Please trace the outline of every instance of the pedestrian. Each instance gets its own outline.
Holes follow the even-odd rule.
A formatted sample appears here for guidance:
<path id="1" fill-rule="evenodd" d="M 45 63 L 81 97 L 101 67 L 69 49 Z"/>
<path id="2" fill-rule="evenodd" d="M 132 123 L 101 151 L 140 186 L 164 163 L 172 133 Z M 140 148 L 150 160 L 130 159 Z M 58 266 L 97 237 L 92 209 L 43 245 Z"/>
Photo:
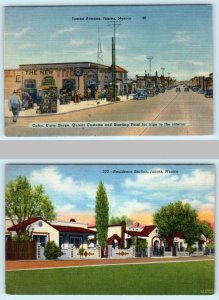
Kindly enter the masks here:
<path id="1" fill-rule="evenodd" d="M 105 99 L 104 98 L 106 97 L 106 90 L 104 89 L 102 89 L 101 94 L 101 101 Z"/>
<path id="2" fill-rule="evenodd" d="M 22 103 L 19 96 L 17 95 L 17 91 L 14 90 L 13 94 L 9 99 L 8 106 L 10 111 L 12 111 L 13 115 L 13 121 L 15 124 L 18 118 L 19 114 L 19 113 L 22 107 Z"/>
<path id="3" fill-rule="evenodd" d="M 129 92 L 127 90 L 126 97 L 127 101 L 129 98 Z"/>
<path id="4" fill-rule="evenodd" d="M 78 89 L 75 94 L 76 99 L 76 103 L 79 103 L 80 101 L 80 94 Z"/>
<path id="5" fill-rule="evenodd" d="M 31 98 L 28 92 L 26 90 L 24 93 L 24 101 L 23 104 L 26 111 L 29 107 L 30 98 Z"/>

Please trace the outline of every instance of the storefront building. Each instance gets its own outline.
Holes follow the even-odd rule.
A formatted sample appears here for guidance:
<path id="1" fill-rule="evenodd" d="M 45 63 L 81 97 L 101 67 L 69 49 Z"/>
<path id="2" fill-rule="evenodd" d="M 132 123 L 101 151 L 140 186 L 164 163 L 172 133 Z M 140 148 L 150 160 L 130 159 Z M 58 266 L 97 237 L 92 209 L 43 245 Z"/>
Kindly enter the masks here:
<path id="1" fill-rule="evenodd" d="M 22 89 L 27 90 L 32 94 L 34 99 L 34 94 L 38 95 L 42 89 L 48 86 L 57 86 L 58 95 L 63 90 L 70 92 L 74 95 L 75 91 L 79 91 L 81 98 L 94 98 L 96 89 L 100 91 L 109 85 L 109 76 L 111 71 L 109 66 L 90 62 L 73 62 L 71 63 L 60 63 L 38 64 L 30 64 L 20 65 L 18 69 L 9 69 L 5 70 L 5 99 L 8 99 L 12 94 L 14 90 Z M 126 77 L 127 75 L 127 71 L 125 71 Z"/>
<path id="2" fill-rule="evenodd" d="M 13 93 L 13 90 L 23 89 L 31 91 L 31 93 L 38 93 L 46 86 L 56 86 L 58 90 L 58 94 L 62 90 L 66 90 L 73 93 L 78 89 L 82 98 L 87 97 L 87 90 L 90 89 L 90 96 L 94 96 L 95 90 L 104 88 L 105 80 L 106 75 L 108 72 L 109 67 L 107 66 L 89 62 L 84 62 L 76 63 L 65 63 L 43 64 L 32 64 L 20 65 L 18 69 L 5 70 L 5 100 Z"/>

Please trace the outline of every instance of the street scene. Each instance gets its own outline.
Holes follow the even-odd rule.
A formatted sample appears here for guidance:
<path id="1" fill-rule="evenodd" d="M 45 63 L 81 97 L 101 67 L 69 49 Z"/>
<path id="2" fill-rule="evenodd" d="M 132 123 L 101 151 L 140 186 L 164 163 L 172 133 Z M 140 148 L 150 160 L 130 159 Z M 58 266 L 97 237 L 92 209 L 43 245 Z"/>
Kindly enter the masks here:
<path id="1" fill-rule="evenodd" d="M 211 164 L 101 164 L 18 164 L 7 164 L 6 168 L 5 209 L 6 292 L 10 294 L 45 294 L 130 295 L 201 295 L 214 293 L 215 222 L 214 212 L 215 204 L 215 166 Z"/>
<path id="2" fill-rule="evenodd" d="M 133 136 L 171 136 L 212 135 L 214 128 L 212 37 L 212 28 L 211 5 L 166 5 L 149 6 L 129 6 L 39 7 L 6 7 L 5 12 L 5 90 L 4 94 L 5 122 L 5 136 Z M 19 16 L 15 31 L 15 20 L 14 15 Z M 34 18 L 30 17 L 34 11 Z"/>

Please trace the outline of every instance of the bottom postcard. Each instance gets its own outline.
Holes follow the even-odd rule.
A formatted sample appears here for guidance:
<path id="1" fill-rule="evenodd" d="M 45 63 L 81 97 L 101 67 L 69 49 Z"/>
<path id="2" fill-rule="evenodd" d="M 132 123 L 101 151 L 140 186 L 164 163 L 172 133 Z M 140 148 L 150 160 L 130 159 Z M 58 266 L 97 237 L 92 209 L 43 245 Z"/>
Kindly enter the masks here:
<path id="1" fill-rule="evenodd" d="M 214 258 L 215 252 L 214 237 L 215 169 L 214 164 L 7 164 L 6 169 L 5 201 L 6 293 L 20 295 L 137 295 L 214 295 Z"/>

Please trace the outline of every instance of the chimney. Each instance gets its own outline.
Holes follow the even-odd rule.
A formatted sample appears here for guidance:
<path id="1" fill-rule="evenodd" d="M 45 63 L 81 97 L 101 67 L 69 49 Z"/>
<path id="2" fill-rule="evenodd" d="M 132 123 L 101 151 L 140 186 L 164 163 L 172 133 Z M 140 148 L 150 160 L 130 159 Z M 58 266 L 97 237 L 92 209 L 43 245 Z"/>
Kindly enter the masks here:
<path id="1" fill-rule="evenodd" d="M 76 222 L 76 221 L 73 217 L 72 219 L 71 217 L 70 222 Z"/>

